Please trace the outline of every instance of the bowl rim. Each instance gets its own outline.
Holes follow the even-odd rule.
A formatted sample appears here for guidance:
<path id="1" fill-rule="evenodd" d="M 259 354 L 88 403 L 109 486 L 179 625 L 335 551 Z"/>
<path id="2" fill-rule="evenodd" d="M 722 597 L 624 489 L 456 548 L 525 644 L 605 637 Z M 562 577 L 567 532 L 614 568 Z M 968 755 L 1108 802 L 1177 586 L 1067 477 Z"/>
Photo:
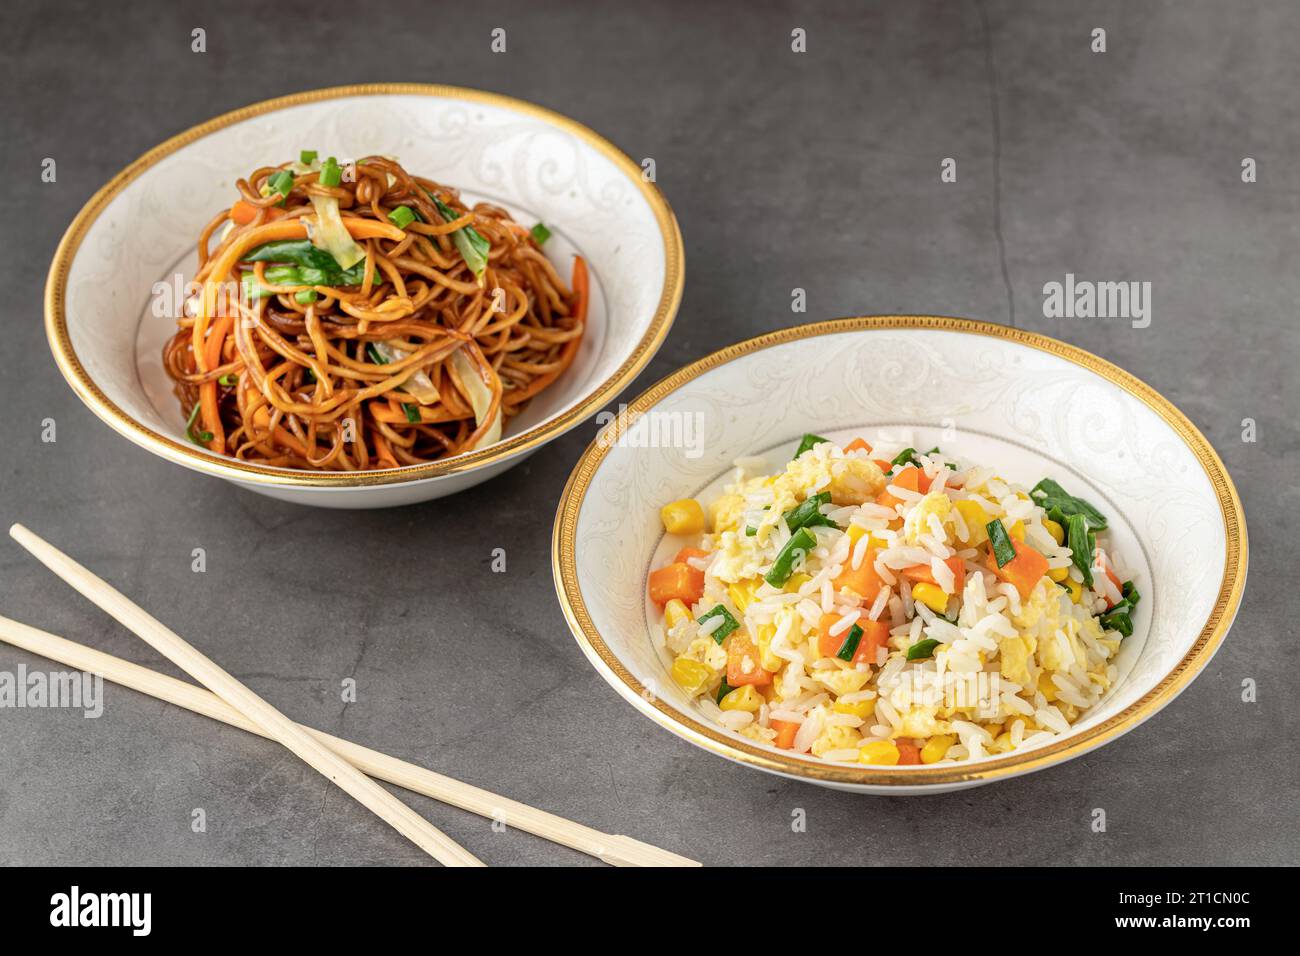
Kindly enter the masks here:
<path id="1" fill-rule="evenodd" d="M 715 754 L 777 774 L 824 783 L 907 788 L 926 785 L 974 784 L 1041 769 L 1086 753 L 1129 731 L 1164 707 L 1203 669 L 1224 639 L 1238 610 L 1246 579 L 1248 540 L 1241 501 L 1224 465 L 1208 441 L 1183 413 L 1145 382 L 1096 355 L 1045 335 L 978 320 L 928 315 L 876 315 L 827 320 L 773 331 L 720 349 L 662 379 L 637 397 L 586 449 L 569 477 L 558 507 L 552 535 L 552 568 L 559 602 L 576 641 L 604 679 L 639 710 L 666 729 Z M 1144 403 L 1177 433 L 1196 457 L 1215 491 L 1225 523 L 1225 555 L 1223 575 L 1213 609 L 1191 648 L 1152 689 L 1122 711 L 1082 733 L 1030 750 L 972 764 L 896 769 L 834 764 L 771 750 L 728 736 L 720 729 L 670 708 L 636 679 L 610 649 L 594 625 L 582 595 L 576 571 L 576 531 L 578 515 L 600 464 L 619 436 L 644 413 L 689 382 L 722 365 L 773 346 L 826 335 L 873 330 L 934 330 L 990 336 L 1041 350 L 1088 369 Z"/>
<path id="2" fill-rule="evenodd" d="M 85 203 L 64 234 L 54 254 L 45 286 L 44 310 L 47 339 L 58 368 L 80 399 L 103 421 L 132 441 L 165 459 L 198 471 L 238 481 L 267 485 L 337 489 L 406 483 L 463 473 L 520 455 L 561 435 L 602 408 L 634 379 L 660 347 L 676 317 L 684 289 L 684 242 L 675 215 L 657 184 L 643 179 L 641 167 L 605 137 L 581 123 L 548 108 L 504 94 L 442 84 L 400 83 L 365 83 L 315 89 L 264 100 L 217 116 L 164 140 L 117 173 Z M 136 421 L 102 392 L 79 360 L 68 333 L 65 306 L 67 279 L 73 262 L 89 228 L 124 189 L 164 158 L 214 132 L 243 121 L 295 106 L 348 97 L 397 95 L 431 96 L 495 106 L 536 117 L 586 142 L 627 176 L 650 206 L 663 241 L 665 272 L 660 298 L 647 330 L 621 365 L 562 414 L 480 450 L 449 459 L 391 469 L 344 473 L 275 468 L 218 455 L 168 437 Z"/>

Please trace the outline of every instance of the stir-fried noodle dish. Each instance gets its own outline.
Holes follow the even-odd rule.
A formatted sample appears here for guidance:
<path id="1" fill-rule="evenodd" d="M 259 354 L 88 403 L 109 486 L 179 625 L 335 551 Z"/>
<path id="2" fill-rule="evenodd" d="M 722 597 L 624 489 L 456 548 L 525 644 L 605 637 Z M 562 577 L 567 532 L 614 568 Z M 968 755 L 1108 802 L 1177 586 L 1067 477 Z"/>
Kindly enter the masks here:
<path id="1" fill-rule="evenodd" d="M 484 202 L 467 208 L 454 188 L 413 175 L 391 158 L 371 156 L 346 165 L 306 150 L 295 163 L 262 167 L 237 182 L 238 199 L 208 222 L 198 239 L 199 270 L 176 332 L 164 348 L 164 361 L 187 419 L 187 438 L 213 452 L 270 466 L 339 471 L 392 468 L 455 456 L 497 442 L 507 421 L 558 378 L 573 361 L 584 332 L 588 282 L 584 261 L 576 256 L 568 285 L 541 249 L 551 234 L 545 225 L 521 226 L 502 208 Z"/>

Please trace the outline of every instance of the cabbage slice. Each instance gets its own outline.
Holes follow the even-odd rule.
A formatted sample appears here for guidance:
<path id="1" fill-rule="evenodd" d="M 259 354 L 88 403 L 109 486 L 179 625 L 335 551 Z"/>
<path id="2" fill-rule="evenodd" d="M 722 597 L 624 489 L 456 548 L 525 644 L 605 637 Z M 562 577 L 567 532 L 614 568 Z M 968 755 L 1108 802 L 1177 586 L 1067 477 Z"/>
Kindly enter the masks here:
<path id="1" fill-rule="evenodd" d="M 481 426 L 492 403 L 492 394 L 480 377 L 478 371 L 464 354 L 463 349 L 459 349 L 451 354 L 451 361 L 457 374 L 469 395 L 476 419 L 476 426 Z M 492 426 L 466 451 L 474 451 L 492 444 L 500 440 L 502 432 L 502 415 L 498 407 Z"/>
<path id="2" fill-rule="evenodd" d="M 366 251 L 351 236 L 343 222 L 337 198 L 313 193 L 310 198 L 317 215 L 314 229 L 308 222 L 310 238 L 314 246 L 330 254 L 344 271 L 351 268 L 366 257 Z"/>
<path id="3" fill-rule="evenodd" d="M 440 393 L 426 372 L 421 369 L 417 369 L 397 386 L 423 405 L 436 404 L 440 399 Z M 386 341 L 369 342 L 373 358 L 377 357 L 382 360 L 381 365 L 395 362 L 408 357 L 411 353 Z"/>

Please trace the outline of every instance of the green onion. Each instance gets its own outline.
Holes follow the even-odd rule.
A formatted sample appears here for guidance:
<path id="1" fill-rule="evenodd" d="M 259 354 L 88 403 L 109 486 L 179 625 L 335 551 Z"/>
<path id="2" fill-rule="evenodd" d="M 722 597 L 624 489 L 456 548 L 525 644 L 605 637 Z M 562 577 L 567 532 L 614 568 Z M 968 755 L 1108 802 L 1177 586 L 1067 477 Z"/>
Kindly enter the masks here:
<path id="1" fill-rule="evenodd" d="M 715 700 L 720 704 L 723 698 L 735 688 L 731 688 L 725 677 L 722 680 L 717 692 Z"/>
<path id="2" fill-rule="evenodd" d="M 940 453 L 939 447 L 935 445 L 935 447 L 924 453 L 928 456 L 932 456 Z M 946 466 L 951 470 L 958 471 L 958 466 L 954 463 L 950 462 L 945 462 Z"/>
<path id="3" fill-rule="evenodd" d="M 272 266 L 266 270 L 266 279 L 280 284 L 296 284 L 334 286 L 358 286 L 363 284 L 365 275 L 363 260 L 348 270 L 341 270 L 332 255 L 314 246 L 309 240 L 287 240 L 267 243 L 257 247 L 245 255 L 243 261 L 248 262 L 289 263 L 293 265 Z M 376 270 L 374 280 L 375 284 L 383 284 L 382 274 Z"/>
<path id="4" fill-rule="evenodd" d="M 722 644 L 725 638 L 739 627 L 738 622 L 722 604 L 718 604 L 712 609 L 697 619 L 697 623 L 703 624 L 708 620 L 715 617 L 721 617 L 724 622 L 709 634 L 718 644 Z"/>
<path id="5" fill-rule="evenodd" d="M 797 559 L 807 555 L 816 545 L 816 537 L 805 528 L 800 527 L 791 537 L 778 554 L 771 568 L 764 577 L 768 583 L 777 588 L 783 587 L 793 573 L 794 565 Z"/>
<path id="6" fill-rule="evenodd" d="M 896 466 L 907 464 L 917 464 L 915 459 L 916 451 L 913 447 L 908 447 L 898 454 L 895 458 L 891 460 L 891 473 Z"/>
<path id="7" fill-rule="evenodd" d="M 1016 552 L 1005 527 L 1000 519 L 994 519 L 986 524 L 986 529 L 998 567 L 1003 567 L 1016 557 Z"/>
<path id="8" fill-rule="evenodd" d="M 1128 612 L 1109 612 L 1099 618 L 1099 623 L 1104 629 L 1117 631 L 1125 638 L 1131 636 L 1133 632 L 1133 624 Z"/>
<path id="9" fill-rule="evenodd" d="M 294 294 L 295 301 L 300 304 L 308 304 L 317 300 L 319 296 L 315 289 L 305 289 L 299 291 Z"/>
<path id="10" fill-rule="evenodd" d="M 418 405 L 410 404 L 403 404 L 403 409 L 406 415 L 408 422 L 413 423 L 418 423 L 422 420 Z"/>
<path id="11" fill-rule="evenodd" d="M 389 220 L 400 229 L 404 229 L 416 220 L 416 215 L 413 210 L 406 206 L 399 206 L 388 214 Z"/>
<path id="12" fill-rule="evenodd" d="M 1077 514 L 1083 514 L 1088 520 L 1089 525 L 1094 531 L 1107 530 L 1107 518 L 1088 502 L 1069 494 L 1056 482 L 1045 477 L 1030 491 L 1030 495 L 1040 507 L 1049 512 L 1056 508 L 1067 517 Z"/>
<path id="13" fill-rule="evenodd" d="M 551 232 L 543 223 L 539 222 L 534 225 L 530 231 L 533 239 L 539 246 L 544 244 L 551 236 Z"/>
<path id="14" fill-rule="evenodd" d="M 218 380 L 219 384 L 226 387 L 232 387 L 238 383 L 238 376 L 234 374 L 227 374 L 219 377 Z"/>
<path id="15" fill-rule="evenodd" d="M 803 436 L 794 456 L 795 459 L 799 458 L 802 454 L 811 449 L 817 444 L 827 442 L 828 440 L 820 436 L 810 433 L 803 434 Z"/>
<path id="16" fill-rule="evenodd" d="M 271 191 L 279 193 L 283 196 L 287 197 L 292 190 L 294 179 L 293 173 L 288 170 L 280 170 L 268 177 L 267 184 Z"/>
<path id="17" fill-rule="evenodd" d="M 923 660 L 932 657 L 934 649 L 941 643 L 937 640 L 933 639 L 926 639 L 918 642 L 907 649 L 906 659 L 910 661 Z"/>
<path id="18" fill-rule="evenodd" d="M 185 432 L 186 437 L 192 442 L 197 445 L 204 446 L 206 442 L 211 441 L 214 437 L 212 433 L 206 430 L 198 433 L 193 432 L 193 427 L 200 410 L 201 403 L 197 402 L 191 412 L 187 421 Z"/>
<path id="19" fill-rule="evenodd" d="M 453 241 L 471 271 L 481 283 L 487 266 L 490 243 L 476 230 L 470 226 L 463 226 L 452 234 Z M 432 193 L 428 194 L 443 217 L 448 224 L 462 217 L 457 213 Z"/>
<path id="20" fill-rule="evenodd" d="M 300 162 L 304 165 L 309 165 L 317 159 L 317 151 L 313 150 L 304 150 L 300 152 Z"/>
<path id="21" fill-rule="evenodd" d="M 1090 531 L 1088 518 L 1082 513 L 1069 514 L 1067 529 L 1067 543 L 1072 553 L 1073 564 L 1080 570 L 1085 584 L 1091 588 L 1093 584 L 1093 577 L 1091 571 L 1091 563 L 1094 537 Z"/>
<path id="22" fill-rule="evenodd" d="M 750 537 L 755 536 L 757 532 L 757 527 L 750 525 L 745 528 L 745 535 Z"/>
<path id="23" fill-rule="evenodd" d="M 828 491 L 810 495 L 798 506 L 784 513 L 783 518 L 792 533 L 802 527 L 824 526 L 837 527 L 831 520 L 821 513 L 820 507 L 831 502 L 831 495 Z"/>
<path id="24" fill-rule="evenodd" d="M 333 188 L 339 186 L 341 182 L 341 169 L 338 164 L 336 158 L 331 156 L 326 159 L 322 165 L 319 175 L 318 181 L 321 186 Z"/>
<path id="25" fill-rule="evenodd" d="M 1131 636 L 1133 629 L 1131 613 L 1140 601 L 1141 596 L 1132 581 L 1125 581 L 1121 589 L 1122 599 L 1097 617 L 1103 628 L 1119 631 L 1123 637 Z"/>
<path id="26" fill-rule="evenodd" d="M 837 652 L 836 657 L 847 662 L 851 662 L 857 650 L 861 638 L 864 632 L 862 627 L 855 623 L 851 627 L 846 638 Z"/>
<path id="27" fill-rule="evenodd" d="M 387 364 L 387 360 L 379 352 L 373 343 L 367 343 L 366 352 L 371 361 L 377 364 Z"/>

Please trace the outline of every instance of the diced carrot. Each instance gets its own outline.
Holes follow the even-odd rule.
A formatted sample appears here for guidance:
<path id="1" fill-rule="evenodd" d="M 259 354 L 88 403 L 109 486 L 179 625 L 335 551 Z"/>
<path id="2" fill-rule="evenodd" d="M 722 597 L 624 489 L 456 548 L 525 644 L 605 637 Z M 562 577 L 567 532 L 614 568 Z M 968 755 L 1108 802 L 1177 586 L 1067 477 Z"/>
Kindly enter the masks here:
<path id="1" fill-rule="evenodd" d="M 833 613 L 827 613 L 820 616 L 818 628 L 819 635 L 818 642 L 819 653 L 824 657 L 832 657 L 838 652 L 847 637 L 850 628 L 841 633 L 834 635 L 830 634 L 830 628 L 838 622 L 841 616 Z"/>
<path id="2" fill-rule="evenodd" d="M 710 552 L 691 547 L 682 547 L 673 559 L 677 563 L 685 563 L 691 558 L 706 558 L 710 556 Z"/>
<path id="3" fill-rule="evenodd" d="M 891 479 L 887 479 L 887 485 L 893 485 L 913 491 L 919 491 L 919 479 L 921 474 L 920 470 L 912 466 L 908 466 L 894 475 Z M 903 503 L 902 500 L 891 494 L 886 488 L 876 497 L 876 504 L 891 508 Z"/>
<path id="4" fill-rule="evenodd" d="M 856 438 L 843 448 L 846 453 L 861 449 L 870 454 L 873 450 L 870 444 L 861 438 Z"/>
<path id="5" fill-rule="evenodd" d="M 653 571 L 649 576 L 649 595 L 651 600 L 662 607 L 671 599 L 676 598 L 682 600 L 689 608 L 703 596 L 705 573 L 685 563 L 675 562 Z"/>
<path id="6" fill-rule="evenodd" d="M 733 688 L 745 685 L 765 686 L 771 683 L 773 675 L 760 665 L 760 656 L 758 648 L 742 630 L 733 632 L 727 639 L 727 681 Z"/>
<path id="7" fill-rule="evenodd" d="M 875 568 L 875 562 L 879 553 L 877 549 L 868 547 L 860 565 L 856 570 L 852 568 L 851 561 L 845 563 L 841 572 L 832 582 L 833 589 L 837 591 L 842 588 L 847 587 L 867 602 L 874 601 L 884 583 Z"/>
<path id="8" fill-rule="evenodd" d="M 873 463 L 876 464 L 883 474 L 887 473 L 892 467 L 892 462 L 877 459 L 873 459 Z"/>
<path id="9" fill-rule="evenodd" d="M 791 721 L 771 720 L 769 725 L 778 733 L 773 744 L 780 749 L 791 749 L 800 724 Z"/>
<path id="10" fill-rule="evenodd" d="M 933 480 L 923 469 L 918 469 L 918 491 L 923 494 L 928 493 Z"/>
<path id="11" fill-rule="evenodd" d="M 914 741 L 900 738 L 893 741 L 898 750 L 900 755 L 898 765 L 912 765 L 920 763 L 920 751 Z"/>
<path id="12" fill-rule="evenodd" d="M 915 583 L 920 582 L 939 585 L 929 565 L 915 565 L 902 569 L 899 573 L 906 579 Z M 963 591 L 965 580 L 965 565 L 962 559 L 955 555 L 943 561 L 954 574 L 954 593 L 959 594 Z"/>
<path id="13" fill-rule="evenodd" d="M 1010 543 L 1017 556 L 999 568 L 991 550 L 987 552 L 986 565 L 1001 579 L 1015 586 L 1022 599 L 1027 599 L 1041 578 L 1048 572 L 1048 560 L 1040 553 L 1028 545 L 1008 537 Z"/>
<path id="14" fill-rule="evenodd" d="M 885 621 L 873 621 L 861 616 L 856 623 L 863 628 L 863 634 L 852 660 L 854 664 L 865 662 L 872 665 L 876 663 L 878 649 L 886 645 L 890 631 L 890 624 Z"/>

